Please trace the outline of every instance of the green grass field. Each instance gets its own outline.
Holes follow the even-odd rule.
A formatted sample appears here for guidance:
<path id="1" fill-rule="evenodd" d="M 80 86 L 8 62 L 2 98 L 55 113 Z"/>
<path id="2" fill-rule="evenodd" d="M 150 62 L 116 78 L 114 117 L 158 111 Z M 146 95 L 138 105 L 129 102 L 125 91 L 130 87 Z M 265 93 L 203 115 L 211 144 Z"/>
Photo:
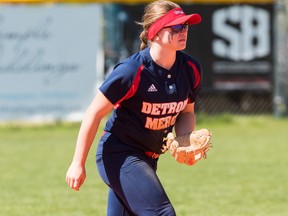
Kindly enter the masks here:
<path id="1" fill-rule="evenodd" d="M 271 117 L 262 117 L 221 116 L 223 117 L 200 118 L 197 125 L 197 129 L 205 127 L 213 131 L 213 148 L 209 151 L 207 160 L 202 160 L 194 166 L 178 165 L 168 153 L 160 157 L 158 172 L 160 178 L 179 216 L 284 216 L 288 215 L 288 119 L 275 119 Z M 102 216 L 106 214 L 107 189 L 98 174 L 94 161 L 95 151 L 99 137 L 97 137 L 87 160 L 87 180 L 79 192 L 72 191 L 66 184 L 65 175 L 73 155 L 79 124 L 60 124 L 54 125 L 21 127 L 15 126 L 0 126 L 0 188 L 0 216 Z"/>

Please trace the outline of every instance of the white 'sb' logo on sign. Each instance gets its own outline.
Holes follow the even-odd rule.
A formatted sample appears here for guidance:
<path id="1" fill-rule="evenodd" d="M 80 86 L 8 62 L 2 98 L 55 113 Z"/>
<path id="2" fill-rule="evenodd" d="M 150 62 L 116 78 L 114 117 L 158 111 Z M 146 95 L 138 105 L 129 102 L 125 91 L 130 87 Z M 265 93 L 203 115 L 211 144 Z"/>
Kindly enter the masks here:
<path id="1" fill-rule="evenodd" d="M 237 61 L 240 60 L 246 61 L 258 58 L 264 57 L 270 54 L 270 17 L 269 12 L 264 9 L 246 5 L 242 6 L 238 5 L 220 9 L 215 11 L 212 17 L 212 32 L 219 38 L 212 40 L 212 51 L 216 56 Z"/>

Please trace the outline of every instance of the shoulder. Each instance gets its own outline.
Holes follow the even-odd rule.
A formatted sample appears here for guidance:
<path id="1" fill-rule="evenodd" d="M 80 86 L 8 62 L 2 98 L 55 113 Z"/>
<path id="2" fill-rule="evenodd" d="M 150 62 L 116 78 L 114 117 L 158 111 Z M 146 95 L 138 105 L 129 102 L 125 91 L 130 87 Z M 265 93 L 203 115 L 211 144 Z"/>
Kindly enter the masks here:
<path id="1" fill-rule="evenodd" d="M 195 88 L 197 88 L 201 82 L 202 81 L 203 73 L 202 67 L 200 63 L 197 59 L 192 56 L 180 51 L 178 52 L 177 53 L 177 58 L 179 59 L 179 63 L 182 65 L 185 65 L 185 69 L 189 78 L 193 84 L 192 86 Z"/>
<path id="2" fill-rule="evenodd" d="M 188 54 L 181 51 L 178 51 L 177 54 L 177 59 L 178 57 L 181 63 L 182 64 L 186 64 L 191 68 L 193 64 L 197 70 L 201 73 L 202 73 L 202 66 L 200 62 L 194 57 Z"/>
<path id="3" fill-rule="evenodd" d="M 111 72 L 106 78 L 102 84 L 99 89 L 109 100 L 112 104 L 116 104 L 120 101 L 124 100 L 128 93 L 134 93 L 135 88 L 130 87 L 137 86 L 140 80 L 140 75 L 143 70 L 144 66 L 143 65 L 143 61 L 140 56 L 139 52 L 134 54 L 125 60 L 120 62 L 115 66 Z M 131 89 L 134 91 L 130 92 L 130 90 Z"/>
<path id="4" fill-rule="evenodd" d="M 142 57 L 140 52 L 137 52 L 126 59 L 116 64 L 111 72 L 107 78 L 109 79 L 113 78 L 112 79 L 118 78 L 119 79 L 124 79 L 133 80 L 136 75 L 140 72 L 142 71 L 144 63 L 143 57 Z"/>
<path id="5" fill-rule="evenodd" d="M 126 72 L 133 72 L 139 68 L 143 63 L 143 58 L 142 60 L 141 56 L 139 52 L 137 52 L 125 60 L 122 61 L 115 65 L 114 69 L 112 70 L 122 70 Z"/>

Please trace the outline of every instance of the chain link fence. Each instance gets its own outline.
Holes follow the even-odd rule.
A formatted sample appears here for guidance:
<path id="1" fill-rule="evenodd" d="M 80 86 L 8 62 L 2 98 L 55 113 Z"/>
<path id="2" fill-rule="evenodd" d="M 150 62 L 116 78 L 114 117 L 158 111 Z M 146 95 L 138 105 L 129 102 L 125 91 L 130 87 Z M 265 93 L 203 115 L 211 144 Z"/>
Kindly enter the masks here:
<path id="1" fill-rule="evenodd" d="M 196 112 L 200 112 L 200 113 L 212 115 L 225 114 L 253 115 L 260 115 L 265 114 L 263 115 L 268 115 L 273 113 L 273 92 L 252 92 L 234 91 L 232 92 L 206 92 L 200 94 L 196 103 Z"/>

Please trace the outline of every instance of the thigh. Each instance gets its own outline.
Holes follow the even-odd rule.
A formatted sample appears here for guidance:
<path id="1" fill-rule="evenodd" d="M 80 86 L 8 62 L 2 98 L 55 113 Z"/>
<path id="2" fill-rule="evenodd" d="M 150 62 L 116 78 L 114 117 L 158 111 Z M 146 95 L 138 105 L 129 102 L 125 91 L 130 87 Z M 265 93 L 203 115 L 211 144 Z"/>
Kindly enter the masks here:
<path id="1" fill-rule="evenodd" d="M 158 178 L 154 169 L 144 160 L 139 157 L 133 156 L 129 156 L 123 165 L 120 174 L 121 189 L 122 190 L 118 191 L 129 207 L 137 215 L 167 215 L 171 216 L 175 215 L 174 210 L 162 185 Z"/>
<path id="2" fill-rule="evenodd" d="M 176 215 L 169 199 L 163 187 L 156 174 L 157 160 L 146 157 L 143 153 L 125 146 L 126 147 L 119 147 L 119 145 L 115 145 L 115 139 L 113 143 L 105 143 L 100 153 L 98 150 L 97 159 L 98 170 L 104 182 L 115 192 L 120 200 L 121 204 L 135 215 L 146 216 L 151 216 L 158 215 L 165 216 L 172 216 Z"/>
<path id="3" fill-rule="evenodd" d="M 114 191 L 110 188 L 109 191 L 108 198 L 107 215 L 108 216 L 134 216 L 126 206 Z"/>

